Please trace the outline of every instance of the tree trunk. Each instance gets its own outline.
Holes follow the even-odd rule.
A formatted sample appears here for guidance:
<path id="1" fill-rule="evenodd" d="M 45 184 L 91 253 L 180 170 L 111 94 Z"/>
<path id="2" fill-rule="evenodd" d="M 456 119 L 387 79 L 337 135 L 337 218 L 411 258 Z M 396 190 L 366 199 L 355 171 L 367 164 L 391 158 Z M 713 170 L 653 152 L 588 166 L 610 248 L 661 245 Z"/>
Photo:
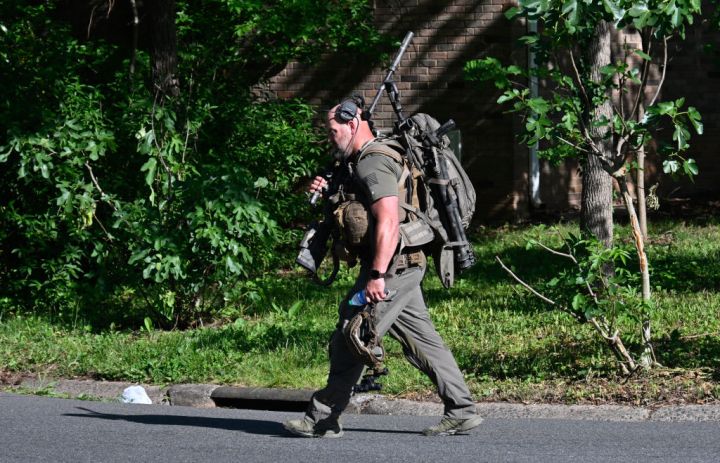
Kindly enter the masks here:
<path id="1" fill-rule="evenodd" d="M 605 171 L 599 155 L 610 161 L 612 157 L 613 142 L 610 125 L 596 126 L 592 123 L 603 119 L 612 120 L 612 105 L 608 94 L 607 100 L 601 105 L 590 109 L 586 126 L 594 142 L 600 153 L 588 155 L 585 161 L 582 177 L 581 214 L 580 226 L 583 231 L 589 233 L 609 247 L 612 243 L 613 239 L 612 177 Z M 596 82 L 601 81 L 603 77 L 600 71 L 602 67 L 610 64 L 611 58 L 611 27 L 609 23 L 602 21 L 596 26 L 594 37 L 587 51 L 587 57 L 591 70 L 591 79 Z"/>
<path id="2" fill-rule="evenodd" d="M 590 234 L 609 247 L 613 241 L 612 193 L 612 178 L 603 168 L 596 155 L 588 155 L 582 173 L 582 185 L 580 226 L 582 231 Z"/>
<path id="3" fill-rule="evenodd" d="M 647 213 L 645 187 L 645 153 L 644 148 L 642 145 L 637 152 L 637 158 L 638 168 L 636 174 L 636 184 L 638 208 L 639 226 L 644 240 L 647 240 L 648 236 L 647 225 Z"/>
<path id="4" fill-rule="evenodd" d="M 642 299 L 646 306 L 650 303 L 651 293 L 649 271 L 647 258 L 644 247 L 644 240 L 637 215 L 633 203 L 633 199 L 629 191 L 627 179 L 624 171 L 616 176 L 629 216 L 633 238 L 637 253 L 642 281 Z M 651 341 L 651 326 L 649 314 L 645 309 L 642 315 L 642 337 L 644 346 L 644 350 L 641 355 L 640 362 L 645 368 L 649 368 L 656 363 L 655 353 Z"/>
<path id="5" fill-rule="evenodd" d="M 148 12 L 150 16 L 153 70 L 153 81 L 156 92 L 164 96 L 176 96 L 180 95 L 179 81 L 176 74 L 177 64 L 177 43 L 175 19 L 176 13 L 175 0 L 154 0 L 147 3 Z"/>
<path id="6" fill-rule="evenodd" d="M 647 225 L 647 213 L 645 187 L 645 153 L 644 146 L 641 146 L 636 153 L 637 157 L 636 187 L 637 191 L 638 215 L 640 229 L 643 239 L 647 240 L 648 236 Z M 639 104 L 637 120 L 640 121 L 644 118 L 644 105 L 642 101 Z M 643 91 L 643 87 L 638 91 Z"/>

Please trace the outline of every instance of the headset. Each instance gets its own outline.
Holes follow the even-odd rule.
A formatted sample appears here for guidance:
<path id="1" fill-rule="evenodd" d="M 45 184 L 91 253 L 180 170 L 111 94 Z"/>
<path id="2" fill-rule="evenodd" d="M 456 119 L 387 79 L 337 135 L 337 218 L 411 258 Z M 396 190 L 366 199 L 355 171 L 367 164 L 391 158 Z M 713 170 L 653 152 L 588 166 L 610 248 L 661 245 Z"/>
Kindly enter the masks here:
<path id="1" fill-rule="evenodd" d="M 347 98 L 341 102 L 334 115 L 335 120 L 339 123 L 346 123 L 358 117 L 357 111 L 364 108 L 365 102 L 364 98 L 358 94 L 354 94 L 349 98 Z M 364 116 L 364 110 L 362 115 Z"/>

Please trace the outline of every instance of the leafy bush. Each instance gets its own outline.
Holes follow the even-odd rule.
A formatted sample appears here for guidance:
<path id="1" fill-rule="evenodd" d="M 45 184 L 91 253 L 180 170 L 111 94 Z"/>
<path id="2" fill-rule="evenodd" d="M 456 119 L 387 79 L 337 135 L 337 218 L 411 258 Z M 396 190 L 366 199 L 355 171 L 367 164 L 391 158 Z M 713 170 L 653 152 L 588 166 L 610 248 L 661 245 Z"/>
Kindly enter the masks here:
<path id="1" fill-rule="evenodd" d="M 152 75 L 151 57 L 142 47 L 133 51 L 135 71 L 127 78 L 131 52 L 108 41 L 89 42 L 73 36 L 70 26 L 57 19 L 56 6 L 49 2 L 11 2 L 0 5 L 0 83 L 5 90 L 0 108 L 0 124 L 8 130 L 0 136 L 0 311 L 31 311 L 65 321 L 89 323 L 99 326 L 184 326 L 227 313 L 227 306 L 258 298 L 254 279 L 279 266 L 288 244 L 296 241 L 307 210 L 300 189 L 323 155 L 322 138 L 312 108 L 300 101 L 255 100 L 249 87 L 292 57 L 309 58 L 355 34 L 377 41 L 364 16 L 368 2 L 289 2 L 267 7 L 260 1 L 178 2 L 178 76 L 184 90 L 176 98 L 158 98 L 145 76 Z"/>

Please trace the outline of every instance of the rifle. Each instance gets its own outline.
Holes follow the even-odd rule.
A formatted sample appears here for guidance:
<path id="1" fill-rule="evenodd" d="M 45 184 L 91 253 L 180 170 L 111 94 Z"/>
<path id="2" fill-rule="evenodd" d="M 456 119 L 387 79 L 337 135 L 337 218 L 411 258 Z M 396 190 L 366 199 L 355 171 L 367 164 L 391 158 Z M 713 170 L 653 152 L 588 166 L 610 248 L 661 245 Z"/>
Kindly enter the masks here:
<path id="1" fill-rule="evenodd" d="M 368 121 L 371 117 L 383 93 L 387 88 L 388 94 L 400 95 L 392 77 L 398 66 L 414 35 L 413 31 L 409 31 L 404 38 L 400 48 L 393 61 L 383 82 L 379 87 L 371 105 L 366 112 L 368 116 L 364 116 Z"/>
<path id="2" fill-rule="evenodd" d="M 444 227 L 448 233 L 448 241 L 446 245 L 453 249 L 454 262 L 460 272 L 464 271 L 476 263 L 476 259 L 465 232 L 457 205 L 457 199 L 452 191 L 447 188 L 449 178 L 445 161 L 439 158 L 437 152 L 443 148 L 443 138 L 445 134 L 455 128 L 455 122 L 451 119 L 432 133 L 424 132 L 420 134 L 423 148 L 422 168 L 434 179 L 429 183 L 435 197 L 439 198 L 443 207 L 439 207 L 440 217 Z M 412 119 L 406 118 L 403 114 L 400 99 L 400 93 L 393 79 L 394 74 L 401 59 L 413 37 L 413 32 L 408 32 L 403 41 L 400 50 L 393 61 L 383 82 L 378 90 L 368 111 L 367 119 L 370 118 L 383 92 L 386 91 L 397 118 L 395 125 L 395 133 L 406 138 L 411 136 L 415 128 Z M 407 157 L 412 162 L 415 158 L 410 147 L 410 143 L 406 141 Z"/>
<path id="3" fill-rule="evenodd" d="M 333 262 L 333 268 L 329 276 L 325 278 L 320 278 L 319 271 L 328 251 L 328 243 L 331 237 L 335 238 L 334 222 L 332 207 L 327 198 L 335 193 L 344 180 L 343 176 L 347 169 L 344 164 L 336 161 L 327 168 L 322 176 L 328 183 L 324 188 L 315 191 L 309 200 L 310 204 L 314 206 L 321 195 L 326 199 L 323 206 L 323 219 L 310 224 L 300 244 L 300 250 L 295 262 L 311 273 L 316 282 L 324 286 L 329 286 L 334 281 L 339 270 L 339 258 L 333 246 L 332 252 Z"/>
<path id="4" fill-rule="evenodd" d="M 436 181 L 430 183 L 431 189 L 435 191 L 436 195 L 441 201 L 444 207 L 439 208 L 440 218 L 448 232 L 449 244 L 453 248 L 454 260 L 459 272 L 463 271 L 473 266 L 476 261 L 473 249 L 470 245 L 465 232 L 454 192 L 447 187 L 449 178 L 446 162 L 437 156 L 437 150 L 441 149 L 442 137 L 456 126 L 454 120 L 450 119 L 442 125 L 433 133 L 422 133 L 422 139 L 424 160 Z"/>

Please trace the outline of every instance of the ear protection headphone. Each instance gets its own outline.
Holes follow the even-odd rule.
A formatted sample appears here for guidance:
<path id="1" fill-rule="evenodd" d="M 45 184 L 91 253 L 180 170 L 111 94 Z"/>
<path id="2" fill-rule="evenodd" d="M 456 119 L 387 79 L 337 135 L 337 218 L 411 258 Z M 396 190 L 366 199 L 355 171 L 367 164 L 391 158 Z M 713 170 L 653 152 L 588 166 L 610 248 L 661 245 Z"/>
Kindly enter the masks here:
<path id="1" fill-rule="evenodd" d="M 342 101 L 337 109 L 336 109 L 334 117 L 337 122 L 342 123 L 346 123 L 359 116 L 357 115 L 358 108 L 364 108 L 364 98 L 358 94 L 354 94 L 353 96 Z"/>

